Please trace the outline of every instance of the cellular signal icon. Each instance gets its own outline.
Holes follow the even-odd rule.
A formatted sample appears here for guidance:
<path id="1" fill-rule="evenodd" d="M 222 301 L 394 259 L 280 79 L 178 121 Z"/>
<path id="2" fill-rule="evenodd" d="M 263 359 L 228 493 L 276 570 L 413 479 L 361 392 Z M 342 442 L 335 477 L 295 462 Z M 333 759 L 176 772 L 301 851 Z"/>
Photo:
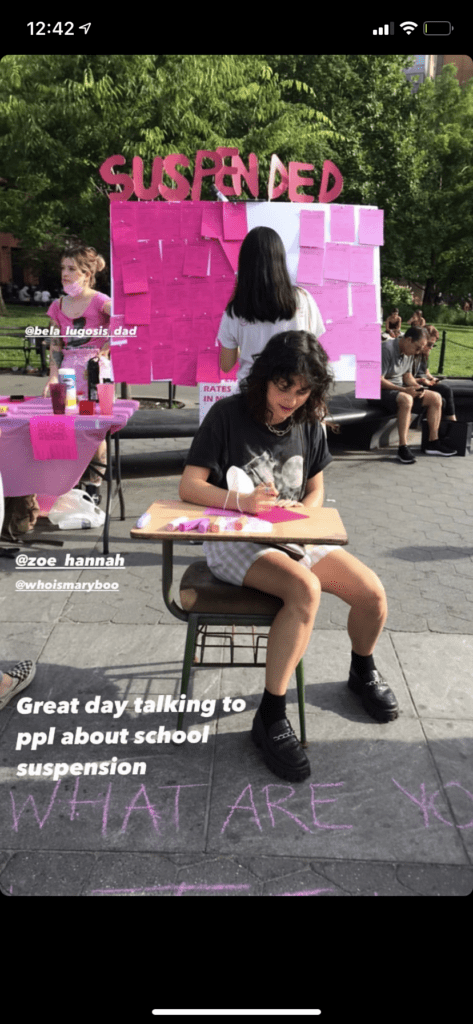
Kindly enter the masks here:
<path id="1" fill-rule="evenodd" d="M 385 35 L 394 34 L 394 23 L 390 23 L 373 30 L 373 35 Z"/>
<path id="2" fill-rule="evenodd" d="M 418 27 L 419 26 L 415 23 L 411 22 L 405 22 L 400 24 L 400 27 L 409 35 L 411 34 L 414 29 Z"/>

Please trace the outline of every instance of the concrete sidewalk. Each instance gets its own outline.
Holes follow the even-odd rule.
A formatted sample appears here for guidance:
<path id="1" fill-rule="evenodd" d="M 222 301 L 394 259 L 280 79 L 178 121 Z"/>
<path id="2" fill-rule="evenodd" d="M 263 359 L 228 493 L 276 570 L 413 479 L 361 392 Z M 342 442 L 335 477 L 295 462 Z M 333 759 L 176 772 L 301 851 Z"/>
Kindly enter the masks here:
<path id="1" fill-rule="evenodd" d="M 4 626 L 3 669 L 28 657 L 38 662 L 35 681 L 0 713 L 0 887 L 10 895 L 284 895 L 375 896 L 466 895 L 472 891 L 473 701 L 470 682 L 473 647 L 472 468 L 470 457 L 438 458 L 420 454 L 420 434 L 411 434 L 418 462 L 405 466 L 396 461 L 396 446 L 369 453 L 333 451 L 335 460 L 325 473 L 326 505 L 338 508 L 348 533 L 349 550 L 378 573 L 388 594 L 389 616 L 376 650 L 376 663 L 398 697 L 401 715 L 394 723 L 373 722 L 347 687 L 351 645 L 346 631 L 347 605 L 324 594 L 304 662 L 311 777 L 302 784 L 285 783 L 267 770 L 248 733 L 265 684 L 261 668 L 194 671 L 189 696 L 217 703 L 209 717 L 190 711 L 183 720 L 188 733 L 208 735 L 206 742 L 145 742 L 149 730 L 176 730 L 173 711 L 153 713 L 134 700 L 156 701 L 160 694 L 178 697 L 186 627 L 167 612 L 161 594 L 161 545 L 130 540 L 129 530 L 153 499 L 177 496 L 178 475 L 125 481 L 127 521 L 121 523 L 116 500 L 110 533 L 110 557 L 125 562 L 95 569 L 69 568 L 71 557 L 103 555 L 98 531 L 62 532 L 46 524 L 45 535 L 65 540 L 64 548 L 32 547 L 29 556 L 56 560 L 55 566 L 17 568 L 11 559 L 1 558 L 0 618 Z M 114 775 L 17 776 L 18 764 L 109 762 L 116 756 Z M 19 698 L 56 702 L 54 713 L 19 714 Z M 182 545 L 176 554 L 175 595 L 180 575 L 201 548 Z M 295 677 L 288 692 L 288 716 L 298 732 Z M 123 442 L 123 452 L 159 450 L 160 442 Z M 58 584 L 96 582 L 101 590 L 59 590 Z M 224 697 L 241 700 L 245 706 L 224 711 Z M 103 702 L 129 701 L 121 716 Z M 44 590 L 17 589 L 19 583 L 42 583 Z M 132 774 L 135 764 L 145 764 L 145 774 Z M 183 449 L 182 439 L 161 444 Z M 30 738 L 42 732 L 36 751 Z"/>

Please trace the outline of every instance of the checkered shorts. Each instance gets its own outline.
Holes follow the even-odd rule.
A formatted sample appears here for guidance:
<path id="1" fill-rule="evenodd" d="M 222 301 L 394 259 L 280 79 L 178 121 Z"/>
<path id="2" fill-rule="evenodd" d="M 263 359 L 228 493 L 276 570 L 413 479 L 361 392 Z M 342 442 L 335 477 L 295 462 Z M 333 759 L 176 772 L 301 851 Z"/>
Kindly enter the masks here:
<path id="1" fill-rule="evenodd" d="M 270 551 L 282 551 L 288 558 L 292 557 L 287 551 L 280 547 L 248 542 L 203 542 L 203 551 L 210 569 L 215 576 L 225 582 L 241 586 L 248 570 L 255 560 L 262 555 Z M 311 549 L 311 556 L 314 564 L 331 552 L 340 547 L 335 545 L 319 545 Z M 298 560 L 306 553 L 303 545 L 294 544 L 289 546 Z"/>

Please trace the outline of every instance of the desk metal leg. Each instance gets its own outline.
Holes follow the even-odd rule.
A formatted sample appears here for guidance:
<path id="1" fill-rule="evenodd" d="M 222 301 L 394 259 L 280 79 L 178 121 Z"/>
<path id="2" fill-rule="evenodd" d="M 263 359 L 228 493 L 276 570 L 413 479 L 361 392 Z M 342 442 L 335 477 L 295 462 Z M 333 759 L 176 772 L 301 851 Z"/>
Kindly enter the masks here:
<path id="1" fill-rule="evenodd" d="M 103 538 L 103 553 L 107 556 L 109 553 L 109 530 L 111 509 L 112 497 L 112 477 L 111 454 L 111 430 L 108 430 L 106 435 L 107 455 L 106 475 L 107 481 L 107 489 L 106 508 L 105 512 L 106 516 L 104 525 Z"/>
<path id="2" fill-rule="evenodd" d="M 116 432 L 114 436 L 115 450 L 115 472 L 120 504 L 120 518 L 123 522 L 125 518 L 125 505 L 122 487 L 120 454 L 119 441 L 119 432 Z"/>

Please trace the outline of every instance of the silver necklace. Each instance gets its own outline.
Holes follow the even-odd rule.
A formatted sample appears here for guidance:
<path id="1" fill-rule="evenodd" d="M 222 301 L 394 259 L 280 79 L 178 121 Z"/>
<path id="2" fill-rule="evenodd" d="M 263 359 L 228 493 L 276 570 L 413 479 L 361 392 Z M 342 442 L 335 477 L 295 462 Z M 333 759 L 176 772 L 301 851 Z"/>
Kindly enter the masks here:
<path id="1" fill-rule="evenodd" d="M 283 430 L 278 430 L 274 427 L 267 423 L 265 424 L 270 431 L 279 436 L 282 436 L 288 433 L 292 428 L 294 424 L 293 418 L 291 414 L 290 421 L 288 427 Z"/>

